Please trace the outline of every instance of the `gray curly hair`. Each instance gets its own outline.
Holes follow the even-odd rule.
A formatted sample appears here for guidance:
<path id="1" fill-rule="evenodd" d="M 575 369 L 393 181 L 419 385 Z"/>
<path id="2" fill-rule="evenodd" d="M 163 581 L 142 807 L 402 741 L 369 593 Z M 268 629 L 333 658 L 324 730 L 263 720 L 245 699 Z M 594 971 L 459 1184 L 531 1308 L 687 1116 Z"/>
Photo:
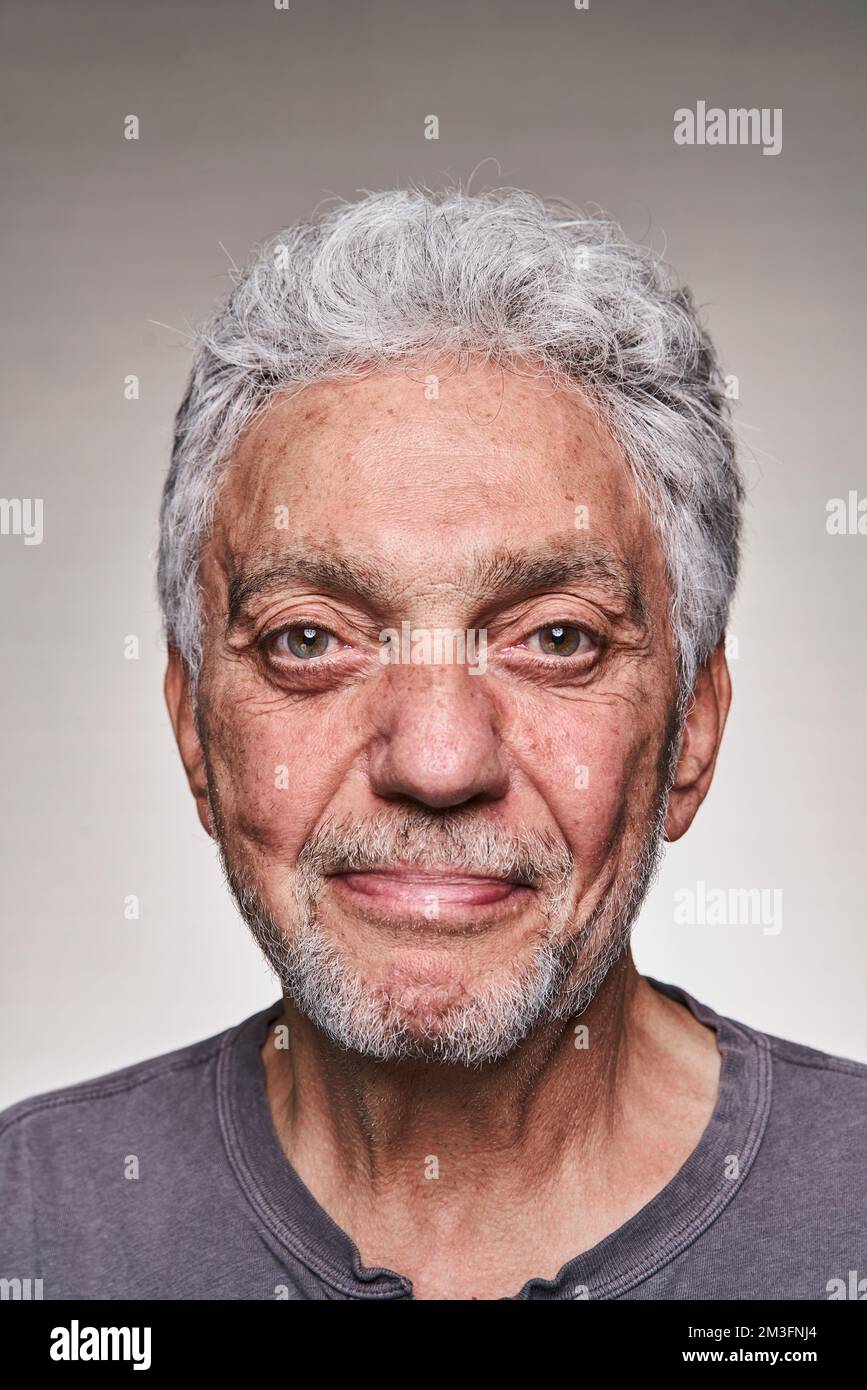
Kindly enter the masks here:
<path id="1" fill-rule="evenodd" d="M 527 361 L 560 385 L 580 388 L 618 440 L 660 536 L 670 578 L 670 618 L 678 655 L 679 709 L 685 709 L 698 671 L 724 633 L 737 575 L 743 489 L 720 368 L 689 291 L 677 285 L 659 256 L 631 242 L 613 221 L 512 188 L 478 194 L 411 189 L 368 194 L 282 232 L 261 246 L 224 303 L 200 332 L 187 391 L 177 414 L 173 453 L 161 505 L 158 583 L 167 639 L 183 656 L 195 687 L 202 662 L 198 555 L 210 528 L 220 480 L 241 433 L 278 393 L 290 393 L 318 380 L 361 376 L 430 354 L 480 357 L 526 370 Z"/>

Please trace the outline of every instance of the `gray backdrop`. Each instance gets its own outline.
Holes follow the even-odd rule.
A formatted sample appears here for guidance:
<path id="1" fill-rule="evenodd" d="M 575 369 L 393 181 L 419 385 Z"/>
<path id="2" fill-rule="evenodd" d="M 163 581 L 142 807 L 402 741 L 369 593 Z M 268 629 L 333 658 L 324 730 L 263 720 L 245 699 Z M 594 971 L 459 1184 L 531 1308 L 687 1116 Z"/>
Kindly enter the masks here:
<path id="1" fill-rule="evenodd" d="M 604 208 L 668 255 L 697 294 L 739 390 L 737 417 L 750 486 L 745 569 L 735 616 L 734 704 L 713 791 L 690 834 L 672 849 L 636 934 L 638 967 L 766 1030 L 866 1061 L 863 791 L 865 782 L 863 593 L 867 536 L 827 534 L 828 499 L 866 493 L 855 335 L 864 319 L 859 6 L 829 0 L 593 0 L 583 13 L 570 0 L 294 1 L 282 12 L 269 0 L 6 3 L 0 100 L 3 120 L 4 498 L 43 498 L 43 543 L 2 534 L 2 761 L 4 806 L 0 1102 L 96 1074 L 218 1031 L 276 996 L 276 988 L 227 900 L 211 845 L 197 825 L 161 701 L 162 656 L 152 574 L 159 492 L 189 357 L 186 333 L 227 287 L 227 269 L 258 240 L 328 197 L 417 180 L 516 184 Z M 709 106 L 782 109 L 782 153 L 765 157 L 757 146 L 676 146 L 673 111 L 701 100 Z M 782 925 L 679 926 L 674 896 L 697 885 L 782 892 Z M 140 139 L 124 140 L 124 117 L 139 116 Z M 140 399 L 123 398 L 127 375 L 140 377 Z M 439 117 L 439 140 L 425 139 L 426 116 Z M 137 920 L 124 914 L 130 894 L 141 903 Z M 141 643 L 137 661 L 124 653 L 128 636 Z"/>

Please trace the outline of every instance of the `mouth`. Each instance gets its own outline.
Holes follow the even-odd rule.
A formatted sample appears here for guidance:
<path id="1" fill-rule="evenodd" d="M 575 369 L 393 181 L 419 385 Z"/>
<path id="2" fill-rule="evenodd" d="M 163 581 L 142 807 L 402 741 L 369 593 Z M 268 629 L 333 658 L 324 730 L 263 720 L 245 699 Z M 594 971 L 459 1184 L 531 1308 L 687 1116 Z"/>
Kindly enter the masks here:
<path id="1" fill-rule="evenodd" d="M 507 905 L 514 906 L 534 892 L 524 881 L 462 872 L 420 870 L 414 867 L 392 869 L 356 871 L 334 874 L 330 880 L 343 895 L 350 895 L 358 906 L 387 913 L 394 912 L 434 920 L 456 915 L 479 914 Z"/>

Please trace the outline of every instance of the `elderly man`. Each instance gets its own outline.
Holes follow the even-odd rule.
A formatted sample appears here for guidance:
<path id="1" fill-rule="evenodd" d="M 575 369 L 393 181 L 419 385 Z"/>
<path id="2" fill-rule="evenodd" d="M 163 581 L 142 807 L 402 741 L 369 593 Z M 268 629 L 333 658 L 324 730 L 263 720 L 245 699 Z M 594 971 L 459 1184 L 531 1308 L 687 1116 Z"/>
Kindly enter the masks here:
<path id="1" fill-rule="evenodd" d="M 635 971 L 628 939 L 665 841 L 684 835 L 709 789 L 731 698 L 723 639 L 737 569 L 741 486 L 716 358 L 687 294 L 611 224 L 513 191 L 482 196 L 413 191 L 366 196 L 267 244 L 203 334 L 178 422 L 162 512 L 160 586 L 168 638 L 167 703 L 199 818 L 218 846 L 231 892 L 282 985 L 279 1002 L 216 1038 L 8 1110 L 3 1125 L 8 1207 L 1 1274 L 43 1276 L 46 1297 L 273 1299 L 827 1299 L 865 1264 L 865 1066 L 765 1035 Z"/>

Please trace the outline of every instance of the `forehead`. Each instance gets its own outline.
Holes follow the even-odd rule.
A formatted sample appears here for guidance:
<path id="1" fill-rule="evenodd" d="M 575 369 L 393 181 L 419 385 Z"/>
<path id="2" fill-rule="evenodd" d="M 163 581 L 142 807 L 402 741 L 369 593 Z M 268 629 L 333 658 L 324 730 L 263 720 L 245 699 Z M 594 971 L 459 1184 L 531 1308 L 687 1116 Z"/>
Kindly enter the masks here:
<path id="1" fill-rule="evenodd" d="M 400 370 L 351 381 L 320 382 L 292 396 L 278 398 L 240 441 L 217 502 L 210 549 L 229 576 L 253 554 L 270 555 L 300 541 L 320 551 L 350 549 L 377 555 L 385 562 L 443 579 L 458 574 L 465 559 L 548 540 L 560 547 L 589 540 L 632 564 L 656 543 L 621 450 L 584 397 L 537 376 L 522 375 L 487 364 L 460 370 L 445 365 L 441 372 Z"/>

